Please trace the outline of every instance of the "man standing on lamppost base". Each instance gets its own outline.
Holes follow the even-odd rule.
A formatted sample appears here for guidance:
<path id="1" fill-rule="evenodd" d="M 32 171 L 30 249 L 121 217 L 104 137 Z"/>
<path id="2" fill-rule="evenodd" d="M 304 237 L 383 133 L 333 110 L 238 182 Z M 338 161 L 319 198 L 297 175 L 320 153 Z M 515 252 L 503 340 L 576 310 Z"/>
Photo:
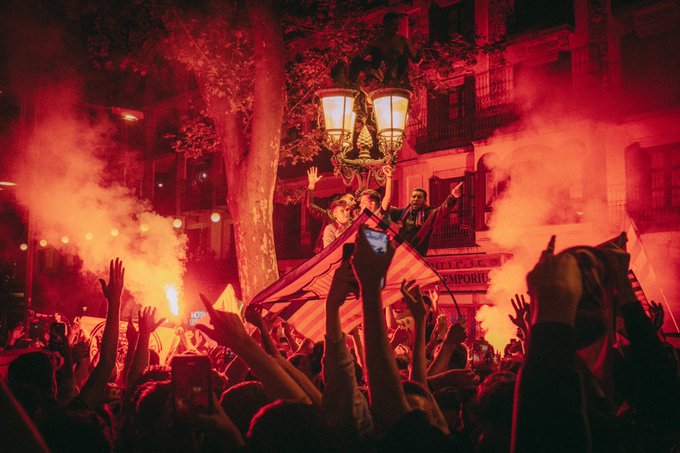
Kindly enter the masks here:
<path id="1" fill-rule="evenodd" d="M 391 219 L 399 225 L 399 236 L 416 249 L 422 256 L 426 256 L 429 246 L 429 242 L 434 228 L 448 215 L 456 204 L 462 193 L 462 187 L 463 181 L 451 190 L 451 192 L 440 206 L 435 208 L 427 206 L 427 193 L 424 189 L 418 188 L 413 190 L 410 203 L 408 207 L 399 209 L 399 208 L 390 207 L 389 212 Z"/>

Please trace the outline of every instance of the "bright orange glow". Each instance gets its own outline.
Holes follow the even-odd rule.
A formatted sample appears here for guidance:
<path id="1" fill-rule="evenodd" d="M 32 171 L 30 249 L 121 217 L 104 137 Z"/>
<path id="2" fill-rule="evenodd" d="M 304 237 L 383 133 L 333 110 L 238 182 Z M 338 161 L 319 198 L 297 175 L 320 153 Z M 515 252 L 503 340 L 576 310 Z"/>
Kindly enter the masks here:
<path id="1" fill-rule="evenodd" d="M 69 237 L 65 235 L 61 237 L 61 242 L 64 244 L 68 244 L 69 242 Z"/>
<path id="2" fill-rule="evenodd" d="M 354 90 L 342 89 L 329 89 L 327 90 L 321 90 L 316 93 L 320 99 L 324 116 L 324 121 L 326 133 L 331 137 L 333 141 L 339 142 L 343 133 L 348 136 L 351 143 L 351 138 L 354 128 L 354 123 L 356 116 L 353 111 L 356 93 Z"/>
<path id="3" fill-rule="evenodd" d="M 8 186 L 6 187 L 12 186 L 16 186 L 16 183 L 7 181 L 0 181 L 0 186 Z"/>
<path id="4" fill-rule="evenodd" d="M 39 242 L 39 245 L 42 247 L 46 247 L 47 245 L 47 240 L 43 239 L 42 238 Z"/>
<path id="5" fill-rule="evenodd" d="M 132 114 L 128 113 L 124 114 L 123 113 L 122 119 L 128 121 L 138 121 L 139 119 L 138 117 Z"/>
<path id="6" fill-rule="evenodd" d="M 219 213 L 212 213 L 210 219 L 211 217 L 211 221 L 215 223 L 219 222 L 221 219 L 221 217 Z"/>
<path id="7" fill-rule="evenodd" d="M 28 249 L 28 245 L 25 243 L 21 243 L 19 247 L 21 251 L 26 251 Z"/>
<path id="8" fill-rule="evenodd" d="M 388 137 L 388 139 L 397 138 L 404 134 L 409 103 L 409 91 L 398 89 L 381 89 L 370 94 L 374 107 L 378 135 L 382 135 Z"/>
<path id="9" fill-rule="evenodd" d="M 126 269 L 125 287 L 140 305 L 157 307 L 159 316 L 171 317 L 165 286 L 172 283 L 177 289 L 178 301 L 182 300 L 182 283 L 186 245 L 186 237 L 173 228 L 170 220 L 152 211 L 150 206 L 101 177 L 106 174 L 107 162 L 94 152 L 110 145 L 108 136 L 110 124 L 95 124 L 79 121 L 63 103 L 64 92 L 53 92 L 42 99 L 41 112 L 45 112 L 27 140 L 28 145 L 16 164 L 15 174 L 11 180 L 16 182 L 17 201 L 29 208 L 37 239 L 43 239 L 42 248 L 57 245 L 70 248 L 82 261 L 83 272 L 107 279 L 110 260 L 120 257 Z M 117 117 L 130 112 L 142 121 L 141 112 L 123 109 Z M 64 246 L 60 241 L 61 236 L 69 236 L 68 246 Z M 59 109 L 47 108 L 50 104 L 61 105 Z"/>
<path id="10" fill-rule="evenodd" d="M 179 316 L 179 294 L 177 286 L 172 284 L 169 284 L 164 286 L 165 293 L 168 303 L 168 307 L 171 313 L 175 316 Z"/>
<path id="11" fill-rule="evenodd" d="M 177 218 L 175 218 L 172 222 L 173 227 L 178 229 L 182 227 L 183 223 L 183 222 L 181 219 Z"/>
<path id="12" fill-rule="evenodd" d="M 143 232 L 148 232 L 150 227 L 149 226 L 149 225 L 144 223 L 140 225 L 140 231 Z"/>

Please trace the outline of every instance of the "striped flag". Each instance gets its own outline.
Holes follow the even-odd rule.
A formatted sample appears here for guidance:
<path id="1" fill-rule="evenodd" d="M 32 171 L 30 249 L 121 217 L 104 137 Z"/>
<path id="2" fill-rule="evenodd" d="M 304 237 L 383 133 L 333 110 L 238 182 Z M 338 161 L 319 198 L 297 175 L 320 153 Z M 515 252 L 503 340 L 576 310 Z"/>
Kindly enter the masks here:
<path id="1" fill-rule="evenodd" d="M 275 313 L 288 322 L 304 335 L 314 341 L 322 340 L 325 334 L 325 302 L 335 270 L 341 265 L 343 245 L 347 243 L 353 243 L 360 226 L 365 223 L 370 228 L 385 230 L 390 237 L 398 242 L 391 265 L 387 273 L 385 286 L 382 292 L 382 301 L 384 306 L 389 306 L 401 299 L 400 287 L 403 279 L 415 281 L 422 286 L 438 281 L 437 274 L 419 253 L 397 236 L 395 231 L 382 223 L 378 217 L 365 210 L 353 224 L 341 236 L 315 256 L 290 272 L 254 297 L 251 303 L 258 304 Z M 361 301 L 351 295 L 341 307 L 340 314 L 343 330 L 347 332 L 360 324 L 362 317 Z"/>
<path id="2" fill-rule="evenodd" d="M 660 288 L 656 291 L 657 288 L 656 275 L 637 229 L 632 219 L 626 216 L 624 224 L 627 240 L 623 247 L 630 255 L 630 261 L 628 277 L 637 298 L 646 310 L 649 306 L 649 302 L 642 287 L 649 289 L 652 288 L 652 293 L 659 292 L 664 304 L 666 314 L 668 314 L 676 330 L 680 332 L 679 328 L 672 311 Z M 604 243 L 617 242 L 618 237 Z"/>
<path id="3" fill-rule="evenodd" d="M 637 299 L 644 308 L 649 307 L 649 303 L 640 283 L 636 276 L 634 271 L 631 269 L 629 269 L 628 274 L 628 278 L 631 284 L 633 290 Z"/>
<path id="4" fill-rule="evenodd" d="M 632 220 L 627 218 L 628 227 L 626 231 L 628 239 L 626 246 L 626 250 L 631 256 L 630 268 L 634 270 L 637 280 L 649 288 L 656 284 L 656 276 L 652 267 L 644 246 Z"/>

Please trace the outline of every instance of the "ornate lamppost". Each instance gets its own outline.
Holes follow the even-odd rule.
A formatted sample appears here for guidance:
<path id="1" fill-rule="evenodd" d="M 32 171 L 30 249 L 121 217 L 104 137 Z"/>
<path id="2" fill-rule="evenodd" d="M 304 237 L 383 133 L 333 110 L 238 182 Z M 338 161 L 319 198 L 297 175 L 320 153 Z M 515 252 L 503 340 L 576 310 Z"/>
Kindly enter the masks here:
<path id="1" fill-rule="evenodd" d="M 346 185 L 351 186 L 356 177 L 359 191 L 368 187 L 371 176 L 381 186 L 385 184 L 385 175 L 382 169 L 385 165 L 393 166 L 396 162 L 398 152 L 402 147 L 405 131 L 409 103 L 411 92 L 398 88 L 384 88 L 369 93 L 368 98 L 375 114 L 379 156 L 376 158 L 371 155 L 374 141 L 365 123 L 356 140 L 357 153 L 354 152 L 353 140 L 356 118 L 354 106 L 358 91 L 349 89 L 337 88 L 316 91 L 316 95 L 320 100 L 324 118 L 326 144 L 333 154 L 331 160 L 335 170 L 335 174 L 340 176 Z"/>

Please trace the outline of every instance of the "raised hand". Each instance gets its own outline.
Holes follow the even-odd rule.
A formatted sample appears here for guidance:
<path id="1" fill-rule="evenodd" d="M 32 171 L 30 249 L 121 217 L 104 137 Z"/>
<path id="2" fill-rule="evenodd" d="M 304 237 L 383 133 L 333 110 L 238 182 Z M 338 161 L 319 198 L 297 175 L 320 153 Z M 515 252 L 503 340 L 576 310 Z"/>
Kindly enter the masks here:
<path id="1" fill-rule="evenodd" d="M 393 167 L 389 165 L 386 165 L 382 167 L 382 170 L 386 178 L 392 178 L 393 176 Z"/>
<path id="2" fill-rule="evenodd" d="M 395 330 L 393 334 L 390 342 L 394 348 L 396 346 L 399 344 L 404 344 L 410 346 L 412 345 L 412 337 L 410 331 L 407 327 L 402 326 L 398 326 Z"/>
<path id="3" fill-rule="evenodd" d="M 236 351 L 245 343 L 251 339 L 247 333 L 243 324 L 239 316 L 233 313 L 220 311 L 216 310 L 211 302 L 202 294 L 199 295 L 210 317 L 210 321 L 214 328 L 210 328 L 204 325 L 198 324 L 196 328 L 211 338 L 221 345 Z"/>
<path id="4" fill-rule="evenodd" d="M 308 169 L 307 173 L 308 181 L 308 189 L 310 190 L 314 190 L 316 183 L 322 179 L 323 175 L 319 176 L 317 167 L 312 166 Z"/>
<path id="5" fill-rule="evenodd" d="M 20 323 L 10 331 L 9 338 L 9 344 L 12 345 L 20 338 L 24 335 L 24 323 Z"/>
<path id="6" fill-rule="evenodd" d="M 658 331 L 662 328 L 665 316 L 664 308 L 661 304 L 656 302 L 652 300 L 649 302 L 648 309 L 649 314 L 653 324 Z"/>
<path id="7" fill-rule="evenodd" d="M 528 325 L 530 318 L 530 305 L 526 302 L 523 294 L 519 295 L 515 294 L 515 298 L 510 300 L 515 312 L 516 316 L 508 315 L 512 323 L 517 326 L 518 330 L 524 338 L 527 338 L 529 329 L 528 330 Z"/>
<path id="8" fill-rule="evenodd" d="M 454 187 L 451 192 L 451 195 L 456 198 L 460 198 L 462 194 L 462 191 L 463 181 L 462 181 Z"/>
<path id="9" fill-rule="evenodd" d="M 134 326 L 133 319 L 132 321 L 132 316 L 130 316 L 126 329 L 125 333 L 128 346 L 128 347 L 133 346 L 137 343 L 138 333 Z"/>
<path id="10" fill-rule="evenodd" d="M 408 308 L 416 323 L 424 322 L 428 308 L 424 301 L 419 285 L 415 285 L 415 280 L 407 281 L 404 279 L 401 284 L 401 291 Z"/>
<path id="11" fill-rule="evenodd" d="M 555 238 L 553 234 L 546 249 L 542 253 L 540 258 L 533 270 L 528 273 L 526 278 L 529 294 L 532 300 L 532 325 L 541 322 L 558 322 L 570 325 L 574 324 L 577 305 L 583 292 L 581 276 L 576 259 L 573 255 L 565 252 L 554 256 Z"/>
<path id="12" fill-rule="evenodd" d="M 260 328 L 264 326 L 264 320 L 262 314 L 263 307 L 259 305 L 252 304 L 248 304 L 244 314 L 245 320 L 254 326 Z"/>
<path id="13" fill-rule="evenodd" d="M 434 310 L 435 314 L 438 313 L 439 290 L 437 285 L 434 289 L 428 290 L 428 295 L 431 301 L 432 305 L 432 309 Z"/>
<path id="14" fill-rule="evenodd" d="M 122 260 L 116 257 L 115 261 L 111 259 L 110 264 L 109 280 L 108 285 L 104 279 L 99 279 L 103 293 L 110 305 L 111 304 L 120 304 L 121 297 L 124 285 L 125 268 L 123 266 Z"/>
<path id="15" fill-rule="evenodd" d="M 338 310 L 351 292 L 357 292 L 356 279 L 351 267 L 348 262 L 343 261 L 340 266 L 336 269 L 330 286 L 326 303 L 327 308 Z"/>
<path id="16" fill-rule="evenodd" d="M 140 334 L 150 334 L 155 331 L 158 327 L 166 321 L 166 318 L 162 318 L 156 321 L 156 307 L 147 306 L 143 308 L 143 310 L 139 312 L 139 319 L 138 323 L 140 332 Z"/>
<path id="17" fill-rule="evenodd" d="M 355 250 L 351 260 L 352 267 L 357 278 L 360 283 L 362 292 L 369 290 L 374 291 L 380 289 L 383 283 L 394 253 L 394 248 L 390 242 L 388 242 L 386 253 L 382 254 L 376 253 L 368 242 L 365 236 L 366 225 L 361 225 L 356 237 Z"/>
<path id="18" fill-rule="evenodd" d="M 435 326 L 432 332 L 431 337 L 431 341 L 435 341 L 435 340 L 439 339 L 443 340 L 445 337 L 449 327 L 449 322 L 446 316 L 442 314 L 436 317 Z"/>

